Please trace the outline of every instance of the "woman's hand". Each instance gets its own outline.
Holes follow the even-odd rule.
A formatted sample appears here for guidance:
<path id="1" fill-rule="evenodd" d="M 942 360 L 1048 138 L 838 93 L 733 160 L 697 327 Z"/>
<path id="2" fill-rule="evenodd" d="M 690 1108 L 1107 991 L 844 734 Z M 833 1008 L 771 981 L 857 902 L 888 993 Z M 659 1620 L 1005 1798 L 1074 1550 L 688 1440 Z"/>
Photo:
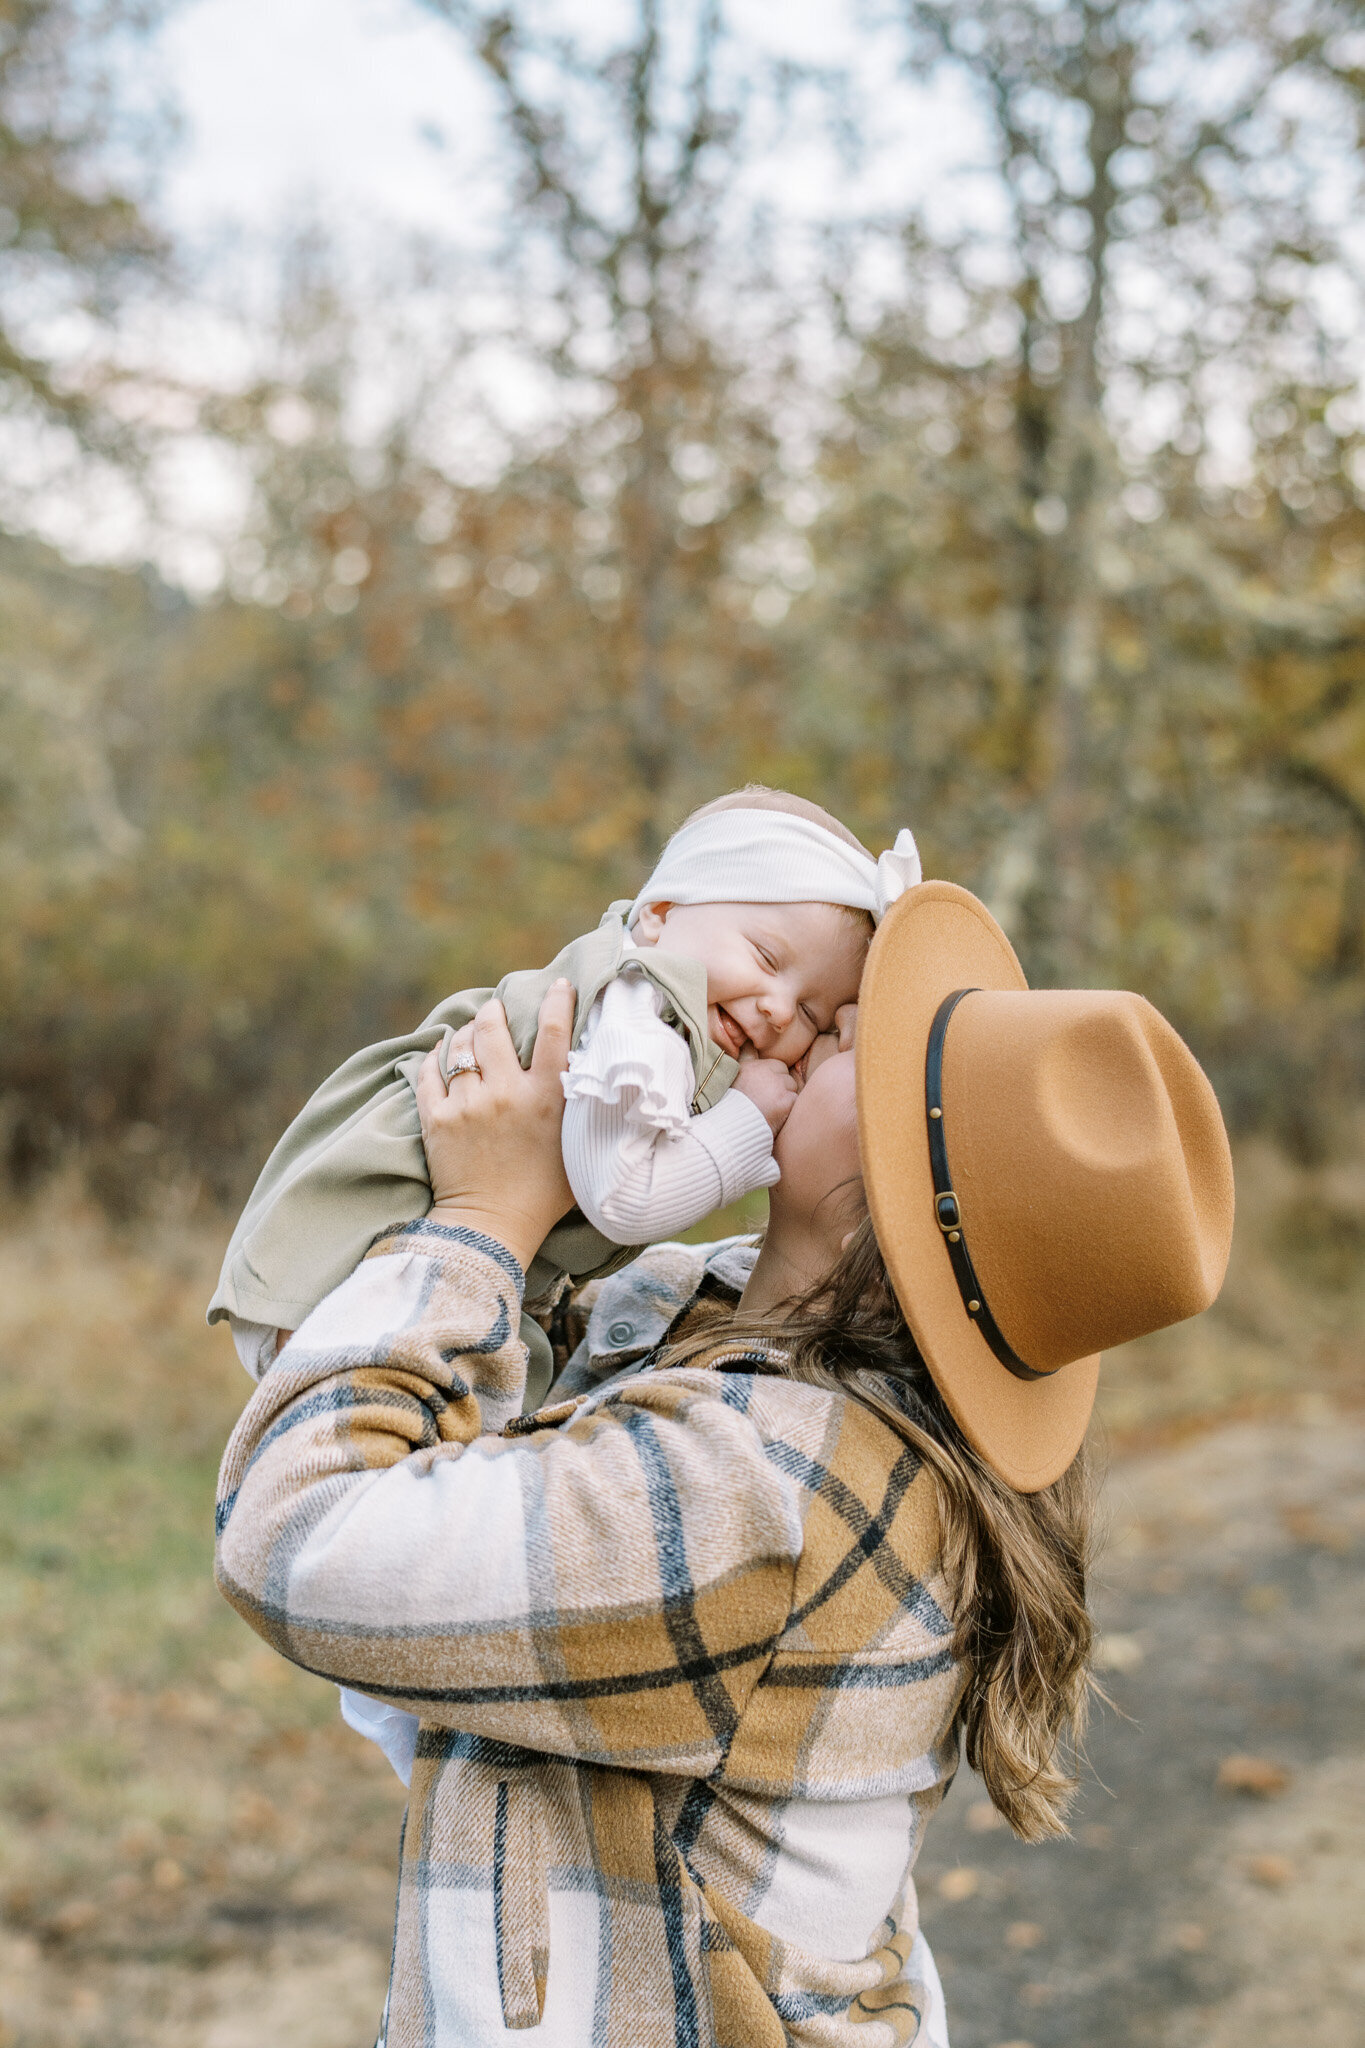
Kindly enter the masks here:
<path id="1" fill-rule="evenodd" d="M 576 999 L 570 982 L 556 981 L 542 1003 L 530 1070 L 521 1069 L 501 1004 L 491 999 L 456 1041 L 456 1050 L 472 1050 L 479 1071 L 453 1073 L 448 1086 L 442 1081 L 438 1050 L 429 1054 L 419 1075 L 416 1093 L 434 1200 L 430 1221 L 476 1229 L 502 1243 L 526 1269 L 555 1222 L 574 1204 L 563 1166 L 560 1131 L 565 1105 L 560 1076 L 566 1068 Z"/>

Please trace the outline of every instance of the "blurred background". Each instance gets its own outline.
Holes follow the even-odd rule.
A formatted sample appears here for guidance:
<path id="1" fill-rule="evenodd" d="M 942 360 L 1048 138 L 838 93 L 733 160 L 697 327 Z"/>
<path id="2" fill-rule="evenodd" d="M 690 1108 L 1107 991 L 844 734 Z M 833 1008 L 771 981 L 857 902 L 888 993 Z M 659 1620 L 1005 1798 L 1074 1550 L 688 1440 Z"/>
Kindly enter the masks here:
<path id="1" fill-rule="evenodd" d="M 208 1578 L 213 1470 L 248 1383 L 202 1313 L 230 1221 L 276 1135 L 338 1059 L 462 986 L 543 961 L 636 883 L 690 806 L 749 778 L 817 797 L 879 848 L 909 821 L 931 872 L 975 888 L 1007 926 L 1033 980 L 1136 987 L 1166 1010 L 1208 1065 L 1236 1138 L 1241 1218 L 1229 1289 L 1210 1317 L 1109 1360 L 1103 1399 L 1114 1537 L 1100 1573 L 1109 1690 L 1074 1843 L 1017 1852 L 967 1787 L 925 1849 L 925 1919 L 944 1963 L 957 2048 L 1138 2043 L 1340 2048 L 1365 2040 L 1365 1791 L 1359 1586 L 1365 1285 L 1365 32 L 1355 0 L 595 0 L 182 0 L 0 0 L 0 1771 L 0 2047 L 367 2048 L 382 1999 L 401 1788 L 336 1721 L 328 1692 L 277 1662 L 218 1602 Z"/>

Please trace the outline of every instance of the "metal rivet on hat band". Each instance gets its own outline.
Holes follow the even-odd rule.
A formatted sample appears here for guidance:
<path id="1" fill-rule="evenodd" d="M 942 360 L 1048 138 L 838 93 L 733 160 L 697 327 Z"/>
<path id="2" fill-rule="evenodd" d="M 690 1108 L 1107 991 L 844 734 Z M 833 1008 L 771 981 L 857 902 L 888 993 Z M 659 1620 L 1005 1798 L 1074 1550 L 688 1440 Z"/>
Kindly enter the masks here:
<path id="1" fill-rule="evenodd" d="M 934 1191 L 935 1218 L 941 1231 L 964 1307 L 999 1362 L 1021 1380 L 1036 1381 L 1050 1376 L 1026 1365 L 1008 1343 L 987 1306 L 963 1235 L 961 1207 L 951 1182 L 941 1101 L 943 1049 L 948 1022 L 961 999 L 977 990 L 963 989 L 950 993 L 939 1006 L 932 1023 L 926 1051 L 925 1080 L 928 1140 Z"/>

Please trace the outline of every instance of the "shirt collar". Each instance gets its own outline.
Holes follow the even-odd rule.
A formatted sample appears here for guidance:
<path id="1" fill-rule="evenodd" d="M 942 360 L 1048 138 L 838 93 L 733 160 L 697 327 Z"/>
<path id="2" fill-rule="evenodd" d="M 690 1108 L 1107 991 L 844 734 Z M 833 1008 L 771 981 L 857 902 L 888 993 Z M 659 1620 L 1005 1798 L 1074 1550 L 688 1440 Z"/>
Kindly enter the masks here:
<path id="1" fill-rule="evenodd" d="M 664 1343 L 672 1326 L 697 1295 L 705 1281 L 738 1300 L 758 1257 L 759 1239 L 746 1234 L 699 1246 L 671 1243 L 650 1247 L 628 1266 L 603 1281 L 589 1319 L 586 1343 L 596 1371 L 610 1360 L 624 1365 Z"/>

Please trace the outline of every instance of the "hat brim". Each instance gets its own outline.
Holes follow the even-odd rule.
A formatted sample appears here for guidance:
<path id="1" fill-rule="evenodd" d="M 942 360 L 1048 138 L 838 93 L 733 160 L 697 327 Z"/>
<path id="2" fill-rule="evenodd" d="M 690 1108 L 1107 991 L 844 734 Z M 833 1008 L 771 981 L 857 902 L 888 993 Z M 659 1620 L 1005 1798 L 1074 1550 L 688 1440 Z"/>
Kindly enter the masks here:
<path id="1" fill-rule="evenodd" d="M 860 988 L 856 1048 L 859 1143 L 868 1204 L 877 1239 L 901 1308 L 936 1385 L 967 1440 L 991 1468 L 1018 1492 L 1037 1492 L 1062 1475 L 1081 1447 L 1093 1408 L 1100 1362 L 1098 1355 L 1077 1360 L 1036 1381 L 1022 1381 L 1001 1364 L 967 1314 L 935 1215 L 924 1089 L 925 1053 L 932 1021 L 944 997 L 957 989 L 1025 990 L 1028 982 L 1006 935 L 977 898 L 955 885 L 935 880 L 908 890 L 891 906 L 872 943 Z"/>

